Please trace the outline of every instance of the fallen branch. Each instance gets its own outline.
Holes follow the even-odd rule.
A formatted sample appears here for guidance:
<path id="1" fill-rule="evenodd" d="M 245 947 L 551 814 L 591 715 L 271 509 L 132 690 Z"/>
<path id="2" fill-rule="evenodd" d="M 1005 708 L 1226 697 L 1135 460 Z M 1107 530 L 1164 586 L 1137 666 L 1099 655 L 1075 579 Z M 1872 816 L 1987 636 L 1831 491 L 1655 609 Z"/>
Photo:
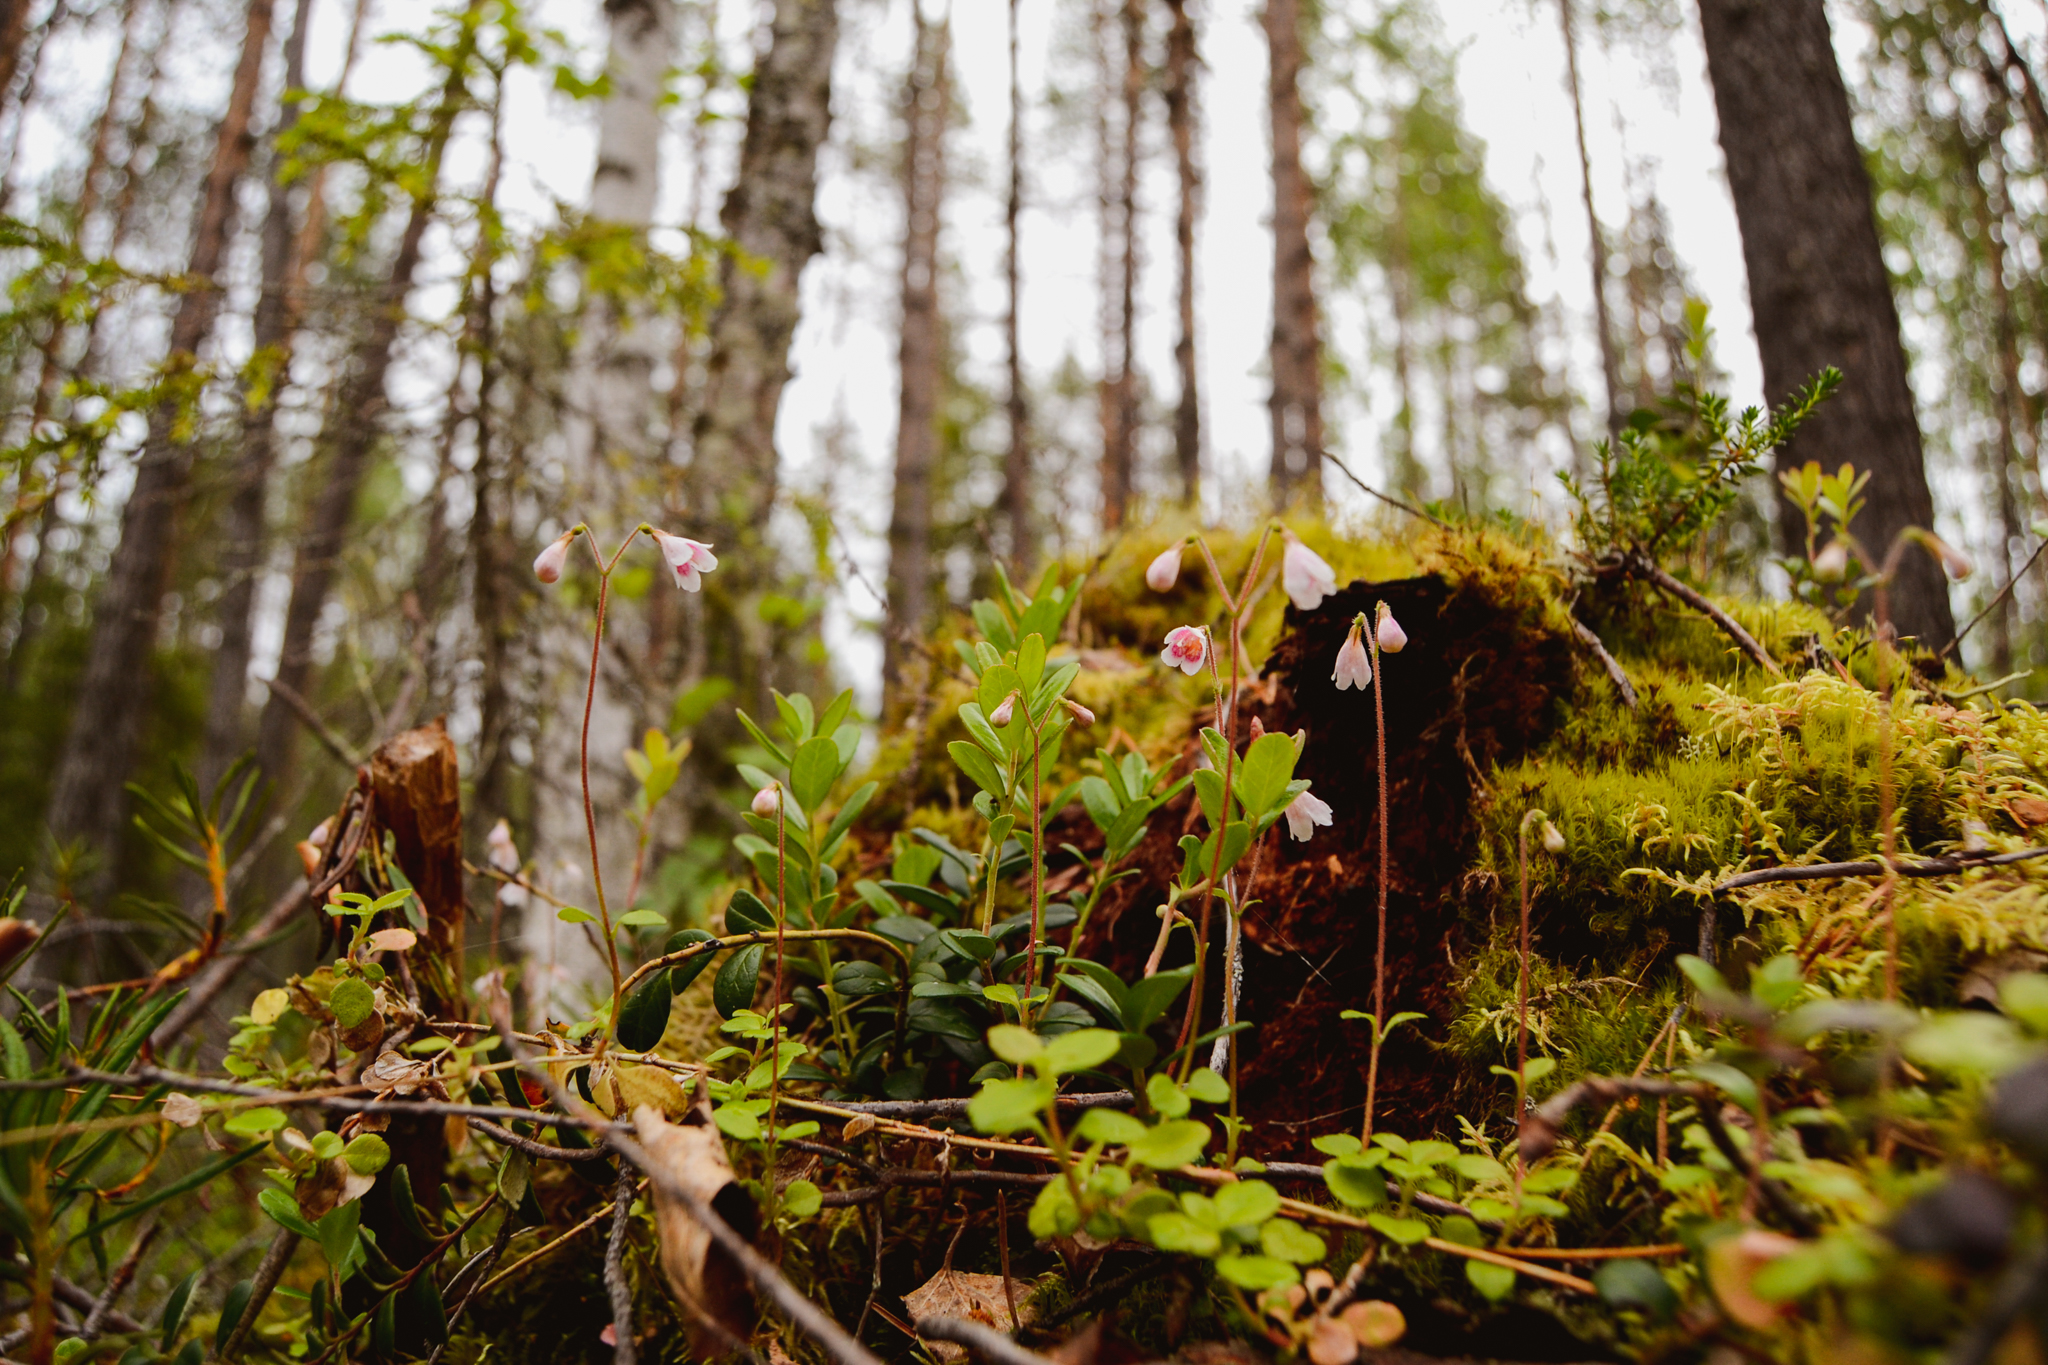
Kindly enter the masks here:
<path id="1" fill-rule="evenodd" d="M 970 1097 L 913 1101 L 834 1101 L 835 1109 L 878 1118 L 913 1119 L 964 1116 L 971 1101 Z M 1084 1110 L 1092 1108 L 1128 1109 L 1135 1104 L 1135 1097 L 1129 1089 L 1087 1094 L 1065 1094 L 1055 1097 L 1060 1110 Z"/>
<path id="2" fill-rule="evenodd" d="M 353 769 L 361 765 L 364 759 L 317 714 L 304 697 L 288 685 L 278 679 L 262 679 L 265 686 L 307 729 L 329 753 L 346 767 Z"/>
<path id="3" fill-rule="evenodd" d="M 838 1365 L 881 1365 L 880 1361 L 825 1311 L 799 1291 L 698 1194 L 656 1162 L 636 1138 L 605 1122 L 606 1143 L 703 1227 L 712 1241 L 738 1265 L 749 1281 Z M 508 998 L 501 985 L 491 993 L 491 1017 L 522 1067 L 540 1080 L 566 1114 L 587 1109 L 515 1035 Z"/>
<path id="4" fill-rule="evenodd" d="M 1875 860 L 1859 861 L 1761 869 L 1740 874 L 1713 888 L 1716 894 L 1759 884 L 1825 880 L 1884 875 L 1888 869 L 1885 863 Z M 2048 855 L 2048 847 L 2037 847 L 2001 854 L 1963 852 L 1920 862 L 1891 864 L 1889 870 L 1902 878 L 1925 878 L 1958 874 L 1974 867 L 2003 866 Z"/>
<path id="5" fill-rule="evenodd" d="M 1937 653 L 1936 658 L 1945 658 L 1958 650 L 1963 640 L 1975 627 L 2000 606 L 2013 591 L 2019 581 L 2030 571 L 2034 564 L 2048 548 L 2048 539 L 2043 539 L 2005 586 Z"/>
<path id="6" fill-rule="evenodd" d="M 508 1146 L 540 1159 L 576 1162 L 602 1160 L 609 1155 L 602 1147 L 570 1148 L 548 1145 L 526 1137 L 483 1118 L 472 1117 L 467 1120 L 470 1128 L 503 1145 Z M 543 1123 L 553 1116 L 540 1116 Z"/>
<path id="7" fill-rule="evenodd" d="M 1628 708 L 1634 710 L 1638 705 L 1638 697 L 1630 679 L 1620 664 L 1605 647 L 1598 635 L 1574 616 L 1572 622 L 1576 638 L 1598 658 Z"/>
<path id="8" fill-rule="evenodd" d="M 973 1350 L 996 1365 L 1054 1365 L 1050 1358 L 1020 1347 L 1006 1335 L 979 1323 L 953 1317 L 927 1317 L 916 1322 L 917 1335 L 922 1339 L 951 1342 Z"/>
<path id="9" fill-rule="evenodd" d="M 633 1338 L 632 1290 L 624 1269 L 623 1259 L 625 1244 L 630 1232 L 630 1211 L 635 1183 L 632 1167 L 622 1162 L 619 1168 L 613 1203 L 613 1220 L 604 1260 L 603 1277 L 612 1310 L 614 1365 L 636 1365 L 636 1351 Z"/>
<path id="10" fill-rule="evenodd" d="M 1622 565 L 1625 572 L 1648 581 L 1706 616 L 1772 676 L 1783 677 L 1782 670 L 1757 641 L 1738 622 L 1700 593 L 1666 571 L 1646 555 L 1635 553 L 1623 558 Z"/>

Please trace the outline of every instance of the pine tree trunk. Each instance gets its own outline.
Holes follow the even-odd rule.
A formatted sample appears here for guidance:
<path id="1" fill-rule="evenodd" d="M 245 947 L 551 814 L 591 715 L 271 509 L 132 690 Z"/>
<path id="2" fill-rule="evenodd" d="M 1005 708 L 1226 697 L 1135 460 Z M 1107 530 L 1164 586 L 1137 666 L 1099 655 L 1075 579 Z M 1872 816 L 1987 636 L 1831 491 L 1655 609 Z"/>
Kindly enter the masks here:
<path id="1" fill-rule="evenodd" d="M 1137 188 L 1142 150 L 1142 101 L 1146 76 L 1144 52 L 1144 0 L 1123 0 L 1120 16 L 1124 45 L 1122 68 L 1122 111 L 1115 196 L 1117 304 L 1116 366 L 1110 392 L 1113 440 L 1106 446 L 1102 473 L 1104 530 L 1112 530 L 1122 525 L 1134 488 L 1138 414 L 1135 351 L 1136 285 L 1139 268 Z"/>
<path id="2" fill-rule="evenodd" d="M 1174 349 L 1179 388 L 1174 430 L 1176 461 L 1183 503 L 1195 507 L 1199 502 L 1201 459 L 1200 402 L 1196 350 L 1195 229 L 1201 206 L 1202 177 L 1194 146 L 1196 119 L 1196 74 L 1199 64 L 1195 31 L 1186 0 L 1167 0 L 1171 21 L 1167 37 L 1165 99 L 1169 131 L 1174 148 L 1178 187 L 1176 222 L 1176 275 L 1178 332 Z"/>
<path id="3" fill-rule="evenodd" d="M 884 645 L 884 682 L 892 702 L 898 703 L 918 659 L 930 618 L 930 540 L 932 525 L 932 483 L 938 455 L 937 403 L 941 380 L 941 324 L 938 293 L 939 239 L 946 179 L 945 135 L 951 91 L 948 71 L 950 36 L 944 20 L 934 25 L 914 2 L 915 47 L 903 97 L 904 138 L 902 179 L 905 214 L 904 248 L 900 280 L 899 404 Z"/>
<path id="4" fill-rule="evenodd" d="M 290 379 L 291 335 L 296 323 L 286 300 L 295 238 L 289 187 L 281 179 L 285 158 L 277 149 L 278 140 L 298 122 L 299 102 L 286 99 L 271 137 L 271 176 L 261 233 L 261 287 L 253 318 L 253 342 L 258 359 L 268 370 L 267 398 L 251 404 L 255 395 L 246 393 L 241 450 L 231 474 L 233 489 L 222 523 L 220 573 L 223 587 L 218 607 L 220 643 L 214 653 L 200 765 L 201 790 L 208 791 L 233 762 L 245 743 L 247 675 L 251 654 L 255 584 L 265 553 L 264 518 L 271 469 L 275 461 L 277 398 Z M 305 52 L 312 0 L 297 0 L 293 26 L 285 45 L 285 91 L 305 89 Z"/>
<path id="5" fill-rule="evenodd" d="M 815 206 L 818 152 L 829 132 L 831 76 L 838 36 L 837 0 L 775 0 L 769 44 L 754 69 L 737 178 L 720 212 L 722 226 L 738 253 L 721 259 L 721 300 L 711 320 L 705 389 L 694 425 L 691 505 L 709 524 L 721 563 L 716 590 L 748 636 L 760 631 L 754 597 L 775 579 L 764 532 L 779 483 L 774 423 L 789 372 L 789 350 L 800 316 L 800 278 L 805 266 L 823 247 Z M 764 695 L 765 648 L 748 647 L 754 658 L 741 661 L 742 696 Z"/>
<path id="6" fill-rule="evenodd" d="M 1023 94 L 1021 86 L 1018 20 L 1021 0 L 1007 0 L 1009 87 L 1008 181 L 1005 209 L 1006 252 L 1005 259 L 1006 310 L 1004 324 L 1007 382 L 1006 411 L 1009 435 L 1004 468 L 1003 506 L 1008 525 L 1010 557 L 1020 577 L 1029 572 L 1036 558 L 1032 534 L 1031 501 L 1032 491 L 1029 408 L 1022 363 L 1020 340 L 1021 283 L 1020 222 L 1023 193 Z"/>
<path id="7" fill-rule="evenodd" d="M 1610 440 L 1617 440 L 1626 415 L 1621 410 L 1622 381 L 1607 292 L 1609 280 L 1609 245 L 1594 205 L 1583 96 L 1577 58 L 1576 27 L 1572 0 L 1558 0 L 1567 68 L 1568 88 L 1573 112 L 1577 155 L 1581 174 L 1582 199 L 1589 233 L 1592 294 L 1605 397 L 1606 427 Z"/>
<path id="8" fill-rule="evenodd" d="M 36 0 L 0 0 L 0 97 L 11 91 L 19 65 L 26 37 L 29 9 Z"/>
<path id="9" fill-rule="evenodd" d="M 105 854 L 116 838 L 126 804 L 123 784 L 129 776 L 142 719 L 147 711 L 150 660 L 173 553 L 176 515 L 189 487 L 195 451 L 175 436 L 177 404 L 167 400 L 152 411 L 132 491 L 123 510 L 120 539 L 97 601 L 87 661 L 68 735 L 53 780 L 47 823 L 60 842 L 80 841 Z M 171 324 L 166 370 L 173 374 L 192 368 L 212 332 L 223 292 L 213 285 L 234 227 L 236 190 L 251 153 L 250 122 L 271 26 L 273 0 L 248 0 L 243 46 L 201 202 L 186 274 L 201 284 L 181 296 Z M 15 0 L 17 19 L 26 0 Z"/>
<path id="10" fill-rule="evenodd" d="M 1932 526 L 1933 509 L 1898 319 L 1875 222 L 1871 184 L 1853 133 L 1849 102 L 1832 47 L 1823 0 L 1701 0 L 1700 13 L 1727 171 L 1742 235 L 1755 326 L 1769 401 L 1779 402 L 1826 365 L 1840 367 L 1846 382 L 1775 459 L 1781 471 L 1813 459 L 1829 470 L 1846 461 L 1871 474 L 1866 507 L 1853 530 L 1871 555 L 1882 559 L 1901 529 Z M 1937 648 L 1953 638 L 1954 623 L 1941 568 L 1918 552 L 1906 555 L 1889 597 L 1898 631 Z M 1780 498 L 1779 537 L 1790 552 L 1804 537 L 1797 513 Z"/>
<path id="11" fill-rule="evenodd" d="M 297 546 L 276 679 L 289 693 L 306 696 L 313 667 L 312 648 L 315 629 L 339 572 L 343 543 L 388 403 L 384 383 L 419 263 L 424 236 L 435 215 L 439 172 L 454 120 L 467 104 L 465 81 L 474 52 L 475 29 L 466 27 L 438 100 L 420 156 L 422 190 L 413 203 L 368 328 L 342 381 L 325 482 L 316 496 Z M 289 771 L 299 721 L 274 689 L 259 720 L 257 754 L 262 770 L 274 783 Z M 484 0 L 470 0 L 469 11 L 480 9 Z"/>
<path id="12" fill-rule="evenodd" d="M 1300 0 L 1267 0 L 1263 16 L 1269 47 L 1269 114 L 1274 202 L 1273 332 L 1269 351 L 1272 387 L 1269 403 L 1272 437 L 1270 482 L 1274 505 L 1283 507 L 1296 500 L 1320 502 L 1324 434 L 1320 409 L 1320 359 L 1312 257 L 1308 229 L 1312 190 L 1301 162 L 1302 109 L 1298 85 L 1303 56 L 1300 29 Z"/>

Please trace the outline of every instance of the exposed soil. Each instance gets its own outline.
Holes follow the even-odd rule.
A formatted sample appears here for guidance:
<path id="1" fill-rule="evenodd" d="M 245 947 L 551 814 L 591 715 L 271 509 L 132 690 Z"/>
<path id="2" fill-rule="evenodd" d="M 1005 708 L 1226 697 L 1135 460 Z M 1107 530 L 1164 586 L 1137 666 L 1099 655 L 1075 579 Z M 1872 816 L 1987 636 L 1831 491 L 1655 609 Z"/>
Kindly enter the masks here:
<path id="1" fill-rule="evenodd" d="M 1363 1113 L 1370 1035 L 1363 1021 L 1337 1022 L 1341 1009 L 1372 1009 L 1378 858 L 1374 699 L 1371 692 L 1336 691 L 1329 672 L 1352 618 L 1385 600 L 1411 637 L 1406 651 L 1383 660 L 1390 792 L 1387 1011 L 1418 1010 L 1441 1024 L 1452 1012 L 1461 904 L 1492 889 L 1460 885 L 1471 859 L 1479 774 L 1516 758 L 1543 738 L 1572 679 L 1573 645 L 1535 608 L 1535 587 L 1477 573 L 1452 581 L 1434 575 L 1381 583 L 1355 582 L 1307 613 L 1291 608 L 1264 677 L 1242 688 L 1235 740 L 1243 744 L 1253 716 L 1269 731 L 1307 730 L 1308 742 L 1297 771 L 1333 809 L 1334 823 L 1305 844 L 1289 839 L 1284 821 L 1240 870 L 1256 869 L 1255 904 L 1245 917 L 1246 967 L 1241 1016 L 1256 1025 L 1243 1039 L 1241 1111 L 1260 1116 L 1244 1140 L 1250 1154 L 1271 1159 L 1307 1159 L 1315 1135 L 1356 1128 Z M 1195 821 L 1191 793 L 1158 816 L 1133 862 L 1143 873 L 1112 890 L 1080 950 L 1128 974 L 1140 969 L 1158 933 L 1154 910 L 1181 858 L 1175 843 Z M 1457 1104 L 1460 1076 L 1411 1029 L 1394 1034 L 1381 1060 L 1379 1112 L 1388 1126 L 1407 1133 L 1446 1127 Z M 1220 1021 L 1222 911 L 1216 910 L 1201 1027 Z M 1186 762 L 1192 762 L 1204 715 L 1190 729 Z M 1185 936 L 1177 936 L 1174 954 L 1186 963 Z"/>

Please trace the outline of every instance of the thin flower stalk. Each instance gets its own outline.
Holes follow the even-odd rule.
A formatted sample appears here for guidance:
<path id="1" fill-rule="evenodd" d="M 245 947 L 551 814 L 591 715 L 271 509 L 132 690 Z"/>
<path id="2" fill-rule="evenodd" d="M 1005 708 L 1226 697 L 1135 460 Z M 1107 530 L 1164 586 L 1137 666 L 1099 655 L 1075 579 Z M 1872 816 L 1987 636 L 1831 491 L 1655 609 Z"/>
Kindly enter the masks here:
<path id="1" fill-rule="evenodd" d="M 1387 785 L 1386 730 L 1383 705 L 1384 675 L 1378 640 L 1378 623 L 1367 623 L 1361 618 L 1370 661 L 1376 726 L 1378 854 L 1377 865 L 1377 923 L 1374 960 L 1374 1020 L 1363 1125 L 1363 1140 L 1370 1143 L 1376 1110 L 1378 1072 L 1387 1019 L 1385 989 L 1389 883 L 1389 803 Z"/>

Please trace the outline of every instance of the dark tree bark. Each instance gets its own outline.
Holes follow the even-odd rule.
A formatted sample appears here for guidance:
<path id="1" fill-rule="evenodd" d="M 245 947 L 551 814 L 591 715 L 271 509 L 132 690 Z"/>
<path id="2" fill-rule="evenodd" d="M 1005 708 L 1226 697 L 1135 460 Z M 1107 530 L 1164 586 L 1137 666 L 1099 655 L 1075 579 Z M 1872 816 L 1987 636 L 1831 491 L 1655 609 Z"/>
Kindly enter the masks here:
<path id="1" fill-rule="evenodd" d="M 1269 351 L 1272 386 L 1269 402 L 1272 436 L 1270 485 L 1276 507 L 1298 500 L 1320 501 L 1324 437 L 1320 407 L 1320 357 L 1312 255 L 1308 233 L 1312 190 L 1301 162 L 1302 109 L 1298 85 L 1303 56 L 1300 29 L 1300 0 L 1267 0 L 1263 16 L 1269 47 L 1269 114 L 1274 202 L 1273 332 Z"/>
<path id="2" fill-rule="evenodd" d="M 258 358 L 268 371 L 267 398 L 251 405 L 254 394 L 245 394 L 242 446 L 230 475 L 232 490 L 221 528 L 220 575 L 224 583 L 217 613 L 222 640 L 214 652 L 200 768 L 201 788 L 207 791 L 234 761 L 245 742 L 246 679 L 251 653 L 255 581 L 265 553 L 264 513 L 276 448 L 277 397 L 290 378 L 291 335 L 297 323 L 287 299 L 295 238 L 289 187 L 281 180 L 284 158 L 276 150 L 278 140 L 296 124 L 300 105 L 286 98 L 271 136 L 272 164 L 265 215 L 260 233 L 261 287 L 253 318 L 253 340 Z M 285 91 L 305 89 L 305 48 L 312 0 L 296 0 L 293 27 L 285 45 Z"/>
<path id="3" fill-rule="evenodd" d="M 148 708 L 147 674 L 174 548 L 176 514 L 189 488 L 195 452 L 176 432 L 180 404 L 168 398 L 153 409 L 138 464 L 135 485 L 123 510 L 120 540 L 96 604 L 86 667 L 65 745 L 54 776 L 47 820 L 54 836 L 105 852 L 115 840 L 126 804 L 123 785 L 129 774 L 141 721 Z M 199 283 L 181 296 L 172 321 L 165 370 L 171 377 L 191 370 L 213 330 L 222 292 L 213 285 L 234 227 L 236 189 L 251 154 L 250 122 L 271 27 L 272 0 L 249 0 L 242 49 L 201 202 L 186 274 Z M 17 16 L 26 1 L 15 0 Z"/>
<path id="4" fill-rule="evenodd" d="M 1202 176 L 1194 145 L 1196 121 L 1196 77 L 1200 62 L 1195 31 L 1186 0 L 1167 0 L 1171 20 L 1166 42 L 1165 99 L 1169 131 L 1174 148 L 1178 185 L 1176 224 L 1176 272 L 1178 328 L 1174 353 L 1179 385 L 1174 429 L 1176 462 L 1184 504 L 1196 505 L 1199 498 L 1201 457 L 1200 399 L 1196 357 L 1195 228 L 1201 205 Z"/>
<path id="5" fill-rule="evenodd" d="M 1621 410 L 1622 386 L 1619 361 L 1607 293 L 1609 277 L 1609 246 L 1594 205 L 1582 88 L 1577 59 L 1575 15 L 1572 0 L 1559 0 L 1559 12 L 1566 57 L 1568 88 L 1573 111 L 1577 154 L 1581 176 L 1582 199 L 1589 232 L 1591 279 L 1595 317 L 1606 403 L 1606 427 L 1611 439 L 1617 439 L 1626 416 Z"/>
<path id="6" fill-rule="evenodd" d="M 36 0 L 0 0 L 0 95 L 12 90 L 25 43 L 30 7 Z"/>
<path id="7" fill-rule="evenodd" d="M 1008 0 L 1007 19 L 1009 91 L 1008 182 L 1005 209 L 1006 250 L 1005 271 L 1007 302 L 1004 324 L 1007 379 L 1006 414 L 1009 429 L 1004 469 L 1003 507 L 1008 525 L 1010 555 L 1020 577 L 1029 571 L 1035 559 L 1031 512 L 1032 492 L 1029 407 L 1023 372 L 1019 334 L 1021 301 L 1020 222 L 1023 193 L 1023 97 L 1020 77 L 1019 0 Z"/>
<path id="8" fill-rule="evenodd" d="M 1147 69 L 1144 52 L 1145 0 L 1123 0 L 1119 19 L 1124 41 L 1121 90 L 1122 104 L 1115 198 L 1117 302 L 1116 366 L 1110 381 L 1110 440 L 1106 442 L 1102 467 L 1102 524 L 1106 531 L 1120 526 L 1125 518 L 1134 485 L 1138 416 L 1135 352 L 1136 285 L 1139 268 L 1137 190 L 1142 153 L 1143 101 Z"/>
<path id="9" fill-rule="evenodd" d="M 465 84 L 475 46 L 475 28 L 465 26 L 421 147 L 422 189 L 411 208 L 367 331 L 342 380 L 328 468 L 298 543 L 276 678 L 291 694 L 306 696 L 313 666 L 313 634 L 338 574 L 343 543 L 388 403 L 384 383 L 419 263 L 424 235 L 436 212 L 439 171 L 455 118 L 470 103 Z M 279 693 L 274 691 L 261 712 L 256 753 L 263 772 L 274 782 L 289 770 L 299 722 Z M 484 0 L 471 0 L 470 9 L 480 8 Z"/>
<path id="10" fill-rule="evenodd" d="M 775 0 L 769 43 L 754 70 L 737 178 L 721 210 L 721 224 L 738 253 L 724 257 L 719 275 L 723 295 L 710 323 L 705 385 L 694 427 L 691 506 L 711 523 L 706 537 L 716 544 L 721 566 L 715 592 L 748 621 L 742 628 L 748 639 L 758 634 L 752 599 L 774 576 L 763 534 L 779 482 L 773 425 L 789 375 L 789 349 L 800 315 L 799 276 L 823 245 L 815 208 L 818 152 L 829 132 L 831 73 L 839 30 L 835 0 Z M 758 657 L 740 668 L 744 696 L 761 690 L 766 660 Z"/>
<path id="11" fill-rule="evenodd" d="M 1870 180 L 1854 137 L 1848 99 L 1832 47 L 1823 0 L 1700 0 L 1700 14 L 1728 174 L 1742 235 L 1755 326 L 1769 401 L 1779 402 L 1826 365 L 1842 369 L 1845 384 L 1775 459 L 1781 471 L 1814 459 L 1829 469 L 1847 461 L 1871 473 L 1867 505 L 1853 530 L 1872 555 L 1882 558 L 1901 529 L 1933 524 L 1933 509 L 1897 314 L 1877 233 Z M 1937 648 L 1953 638 L 1954 622 L 1941 569 L 1928 556 L 1907 554 L 1889 596 L 1897 629 Z M 1778 534 L 1789 552 L 1803 538 L 1797 512 L 1781 497 Z"/>
<path id="12" fill-rule="evenodd" d="M 944 22 L 933 24 L 914 3 L 915 46 L 903 98 L 904 137 L 902 179 L 905 215 L 899 343 L 899 405 L 884 642 L 884 681 L 895 702 L 907 679 L 905 670 L 918 655 L 930 615 L 930 540 L 932 524 L 932 482 L 938 457 L 937 402 L 942 380 L 941 327 L 938 292 L 939 238 L 946 177 L 945 135 L 951 91 L 948 68 L 950 37 Z"/>

